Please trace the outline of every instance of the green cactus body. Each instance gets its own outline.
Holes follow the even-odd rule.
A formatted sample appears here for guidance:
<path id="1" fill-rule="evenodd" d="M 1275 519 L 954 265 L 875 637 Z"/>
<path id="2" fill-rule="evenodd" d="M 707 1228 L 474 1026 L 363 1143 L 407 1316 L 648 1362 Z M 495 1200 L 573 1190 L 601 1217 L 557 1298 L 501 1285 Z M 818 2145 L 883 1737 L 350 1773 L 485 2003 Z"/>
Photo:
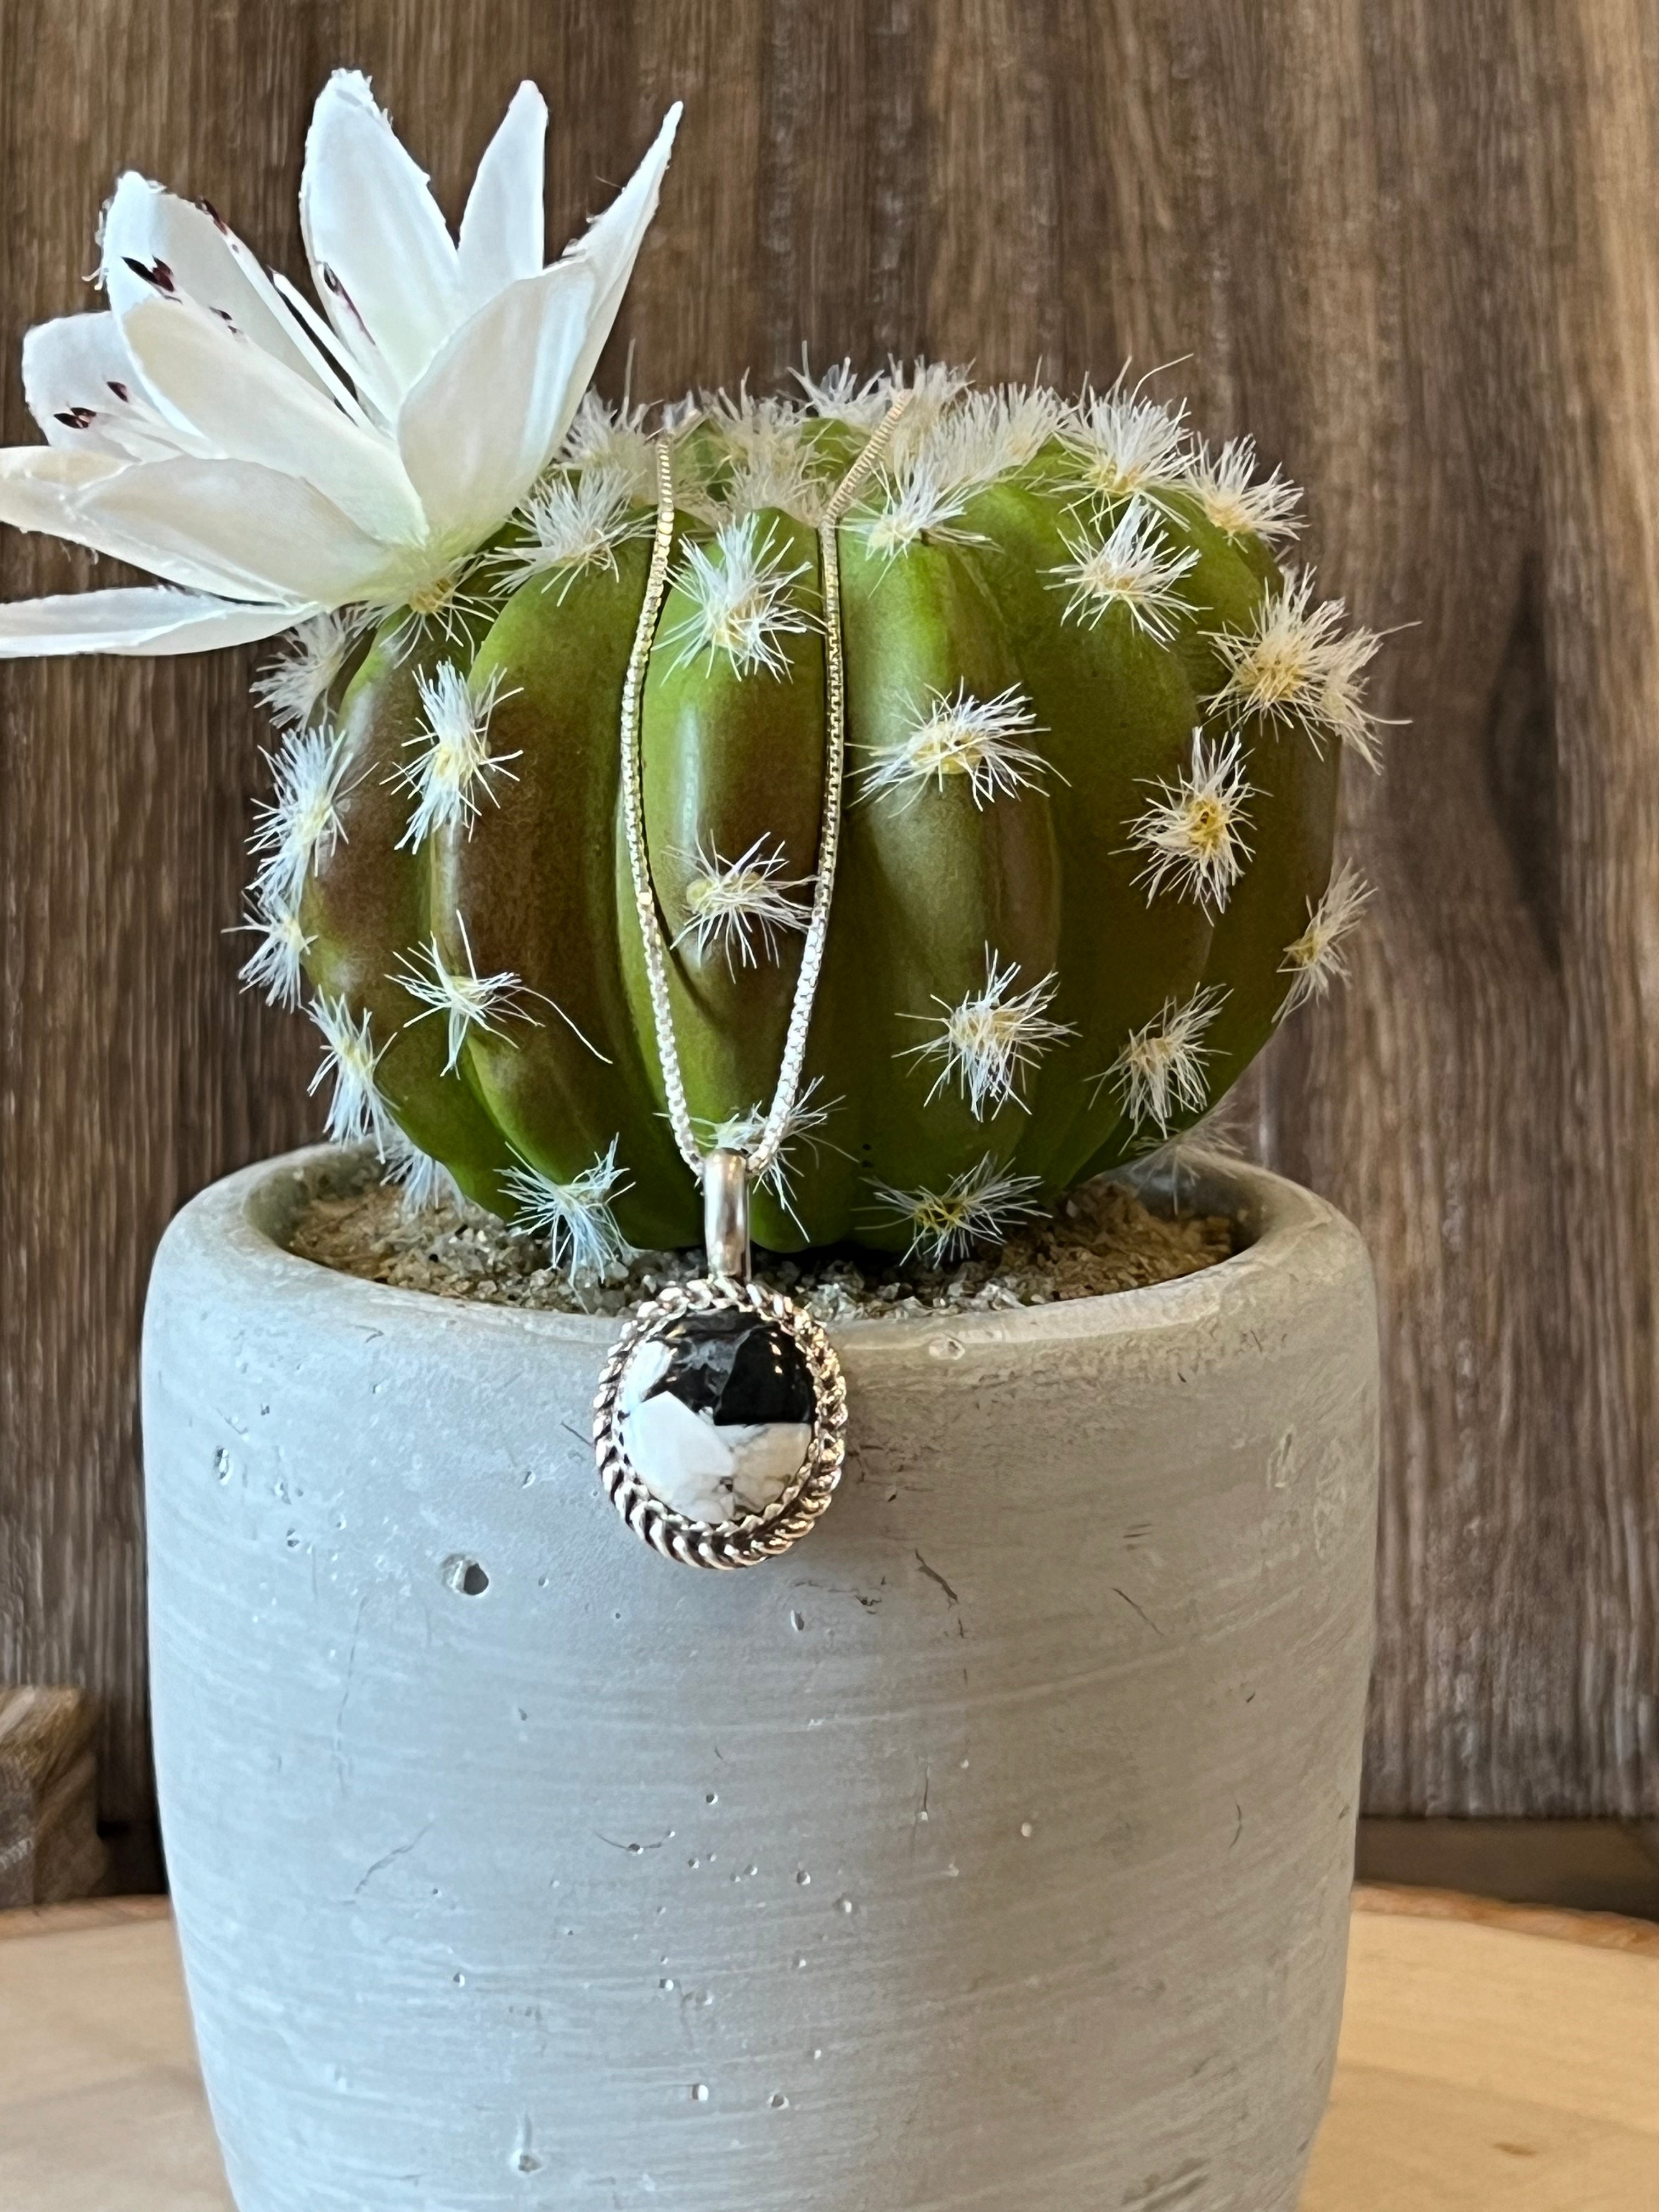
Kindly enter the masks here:
<path id="1" fill-rule="evenodd" d="M 921 373 L 890 460 L 839 526 L 848 747 L 842 843 L 799 1110 L 781 1169 L 756 1193 L 757 1241 L 780 1250 L 845 1239 L 945 1252 L 1188 1126 L 1218 1098 L 1292 1004 L 1322 989 L 1362 892 L 1328 893 L 1341 751 L 1370 744 L 1357 683 L 1376 640 L 1350 632 L 1273 557 L 1292 496 L 1277 477 L 1252 482 L 1249 448 L 1194 449 L 1173 416 L 1119 392 L 1067 407 L 1045 393 L 972 394 Z M 651 456 L 635 426 L 589 405 L 549 483 L 446 628 L 406 617 L 374 637 L 331 725 L 328 791 L 261 879 L 268 917 L 287 877 L 301 883 L 297 936 L 339 1073 L 342 1025 L 357 1040 L 339 1133 L 376 1133 L 383 1114 L 483 1205 L 566 1230 L 566 1257 L 603 1256 L 606 1232 L 646 1246 L 695 1241 L 700 1195 L 672 1139 L 622 830 L 619 715 L 649 559 Z M 677 552 L 647 668 L 640 724 L 644 820 L 689 1105 L 707 1142 L 751 1143 L 778 1077 L 816 869 L 826 763 L 825 647 L 817 526 L 823 501 L 890 396 L 836 383 L 811 406 L 721 402 L 676 436 Z"/>
<path id="2" fill-rule="evenodd" d="M 410 804 L 401 781 L 410 733 L 419 726 L 419 680 L 437 659 L 431 644 L 416 640 L 400 650 L 397 624 L 386 624 L 346 690 L 339 714 L 337 834 L 313 859 L 305 879 L 298 915 L 309 945 L 305 961 L 321 1008 L 361 1024 L 380 1048 L 372 1076 L 378 1097 L 413 1144 L 445 1163 L 466 1195 L 489 1208 L 503 1206 L 501 1176 L 513 1164 L 508 1144 L 483 1105 L 466 1060 L 447 1073 L 445 1036 L 398 977 L 428 945 L 435 925 L 431 859 L 425 848 L 404 843 Z"/>

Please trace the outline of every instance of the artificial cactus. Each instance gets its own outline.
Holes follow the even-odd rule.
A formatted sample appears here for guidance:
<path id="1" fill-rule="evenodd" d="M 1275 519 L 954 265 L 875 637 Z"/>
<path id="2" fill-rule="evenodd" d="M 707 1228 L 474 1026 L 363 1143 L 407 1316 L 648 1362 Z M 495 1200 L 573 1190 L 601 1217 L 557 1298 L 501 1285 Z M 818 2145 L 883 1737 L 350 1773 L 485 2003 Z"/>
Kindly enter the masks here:
<path id="1" fill-rule="evenodd" d="M 1238 441 L 1212 454 L 1162 405 L 1120 386 L 1069 404 L 1040 389 L 976 392 L 938 368 L 916 371 L 889 461 L 841 527 L 848 714 L 848 806 L 827 949 L 792 1143 L 756 1198 L 757 1241 L 778 1250 L 848 1239 L 949 1256 L 1088 1176 L 1164 1143 L 1211 1108 L 1291 1008 L 1324 989 L 1364 892 L 1331 858 L 1342 754 L 1374 757 L 1361 681 L 1376 642 L 1277 557 L 1291 534 L 1297 494 Z M 249 978 L 278 998 L 309 992 L 336 1084 L 333 1133 L 375 1143 L 423 1187 L 440 1163 L 471 1200 L 546 1231 L 573 1266 L 698 1236 L 699 1196 L 671 1140 L 619 829 L 618 728 L 623 676 L 643 594 L 654 496 L 645 421 L 589 401 L 532 498 L 438 604 L 389 615 L 366 641 L 330 618 L 305 634 L 264 686 L 287 730 L 259 846 Z M 815 529 L 824 500 L 892 398 L 893 377 L 859 385 L 843 370 L 792 401 L 718 398 L 669 413 L 678 514 L 673 572 L 649 664 L 641 725 L 645 817 L 688 1094 L 704 1134 L 741 1145 L 775 1084 L 813 878 L 824 768 L 824 666 Z"/>

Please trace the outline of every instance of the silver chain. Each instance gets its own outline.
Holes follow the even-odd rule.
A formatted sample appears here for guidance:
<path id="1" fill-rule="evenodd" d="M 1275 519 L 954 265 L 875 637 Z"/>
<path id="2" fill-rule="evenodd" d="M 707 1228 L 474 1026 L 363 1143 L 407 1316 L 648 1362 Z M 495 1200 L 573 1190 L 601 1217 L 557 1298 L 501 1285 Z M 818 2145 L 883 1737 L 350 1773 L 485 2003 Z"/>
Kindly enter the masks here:
<path id="1" fill-rule="evenodd" d="M 830 500 L 819 527 L 826 669 L 827 744 L 818 857 L 812 902 L 774 1100 L 746 1164 L 750 1180 L 757 1179 L 778 1158 L 796 1104 L 829 926 L 842 824 L 845 746 L 845 680 L 842 629 L 837 526 L 882 459 L 910 394 L 897 398 Z M 651 999 L 655 1036 L 672 1130 L 681 1155 L 701 1182 L 708 1152 L 697 1139 L 686 1098 L 674 1031 L 667 974 L 668 955 L 651 880 L 645 836 L 640 751 L 640 718 L 646 672 L 666 588 L 676 518 L 669 441 L 655 443 L 657 514 L 646 590 L 625 678 L 621 716 L 622 775 L 626 843 Z"/>

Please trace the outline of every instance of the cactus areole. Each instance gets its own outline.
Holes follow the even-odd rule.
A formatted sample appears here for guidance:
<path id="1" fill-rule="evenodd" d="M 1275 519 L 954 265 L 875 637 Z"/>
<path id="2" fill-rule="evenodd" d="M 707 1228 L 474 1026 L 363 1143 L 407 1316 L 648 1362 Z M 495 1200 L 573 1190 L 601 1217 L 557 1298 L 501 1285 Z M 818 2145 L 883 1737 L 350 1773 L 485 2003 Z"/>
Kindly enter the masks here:
<path id="1" fill-rule="evenodd" d="M 1358 684 L 1376 641 L 1278 561 L 1296 495 L 1277 476 L 1255 482 L 1248 445 L 1208 453 L 1163 405 L 1120 388 L 1069 404 L 1043 390 L 975 391 L 936 367 L 917 371 L 889 451 L 838 524 L 848 782 L 838 866 L 800 1083 L 781 1146 L 751 1194 L 755 1239 L 778 1252 L 844 1240 L 951 1257 L 1094 1175 L 1164 1144 L 1213 1106 L 1291 1008 L 1325 988 L 1364 891 L 1331 861 L 1341 756 L 1374 750 Z M 718 398 L 649 423 L 587 400 L 551 468 L 498 538 L 432 603 L 394 611 L 354 644 L 330 617 L 302 635 L 267 687 L 291 714 L 261 844 L 252 975 L 278 998 L 308 991 L 336 1085 L 332 1128 L 428 1173 L 433 1161 L 477 1204 L 545 1229 L 566 1264 L 601 1265 L 620 1248 L 696 1242 L 702 1197 L 676 1146 L 626 854 L 619 727 L 655 525 L 652 432 L 668 440 L 675 490 L 672 567 L 648 651 L 639 717 L 643 828 L 688 1109 L 704 1146 L 752 1150 L 777 1084 L 818 867 L 829 720 L 819 525 L 902 380 L 841 375 L 807 386 L 805 400 Z"/>

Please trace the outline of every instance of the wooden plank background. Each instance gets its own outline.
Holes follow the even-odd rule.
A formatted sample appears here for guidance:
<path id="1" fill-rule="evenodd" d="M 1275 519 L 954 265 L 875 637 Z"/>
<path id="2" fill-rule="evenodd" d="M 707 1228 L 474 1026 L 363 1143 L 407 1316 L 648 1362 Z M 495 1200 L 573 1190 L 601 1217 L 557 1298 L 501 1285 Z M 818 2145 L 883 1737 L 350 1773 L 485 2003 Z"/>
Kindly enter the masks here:
<path id="1" fill-rule="evenodd" d="M 1659 1514 L 1654 1322 L 1659 1218 L 1649 1187 L 1659 1113 L 1659 11 L 1632 0 L 7 0 L 0 11 L 0 258 L 5 437 L 30 438 L 15 368 L 25 325 L 86 303 L 99 205 L 125 163 L 212 199 L 265 255 L 300 270 L 294 195 L 307 108 L 334 62 L 365 66 L 453 210 L 477 152 L 522 74 L 550 94 L 550 216 L 562 237 L 625 176 L 671 96 L 688 102 L 679 152 L 602 381 L 616 390 L 630 341 L 640 392 L 783 372 L 799 357 L 926 351 L 1066 382 L 1190 356 L 1165 378 L 1213 434 L 1247 427 L 1305 483 L 1322 577 L 1377 626 L 1413 623 L 1387 650 L 1381 703 L 1404 717 L 1385 780 L 1350 785 L 1348 840 L 1380 893 L 1346 1000 L 1284 1039 L 1243 1101 L 1254 1143 L 1353 1212 L 1376 1255 L 1387 1344 L 1380 1637 L 1367 1792 L 1374 1812 L 1653 1814 L 1659 1807 Z M 0 673 L 0 1674 L 87 1681 L 107 1699 L 106 1809 L 131 1818 L 147 1805 L 133 1342 L 148 1258 L 171 1211 L 210 1177 L 311 1133 L 308 1031 L 234 992 L 242 842 L 258 768 L 245 659 L 10 666 Z M 82 556 L 7 535 L 0 583 L 8 597 L 90 580 Z"/>

